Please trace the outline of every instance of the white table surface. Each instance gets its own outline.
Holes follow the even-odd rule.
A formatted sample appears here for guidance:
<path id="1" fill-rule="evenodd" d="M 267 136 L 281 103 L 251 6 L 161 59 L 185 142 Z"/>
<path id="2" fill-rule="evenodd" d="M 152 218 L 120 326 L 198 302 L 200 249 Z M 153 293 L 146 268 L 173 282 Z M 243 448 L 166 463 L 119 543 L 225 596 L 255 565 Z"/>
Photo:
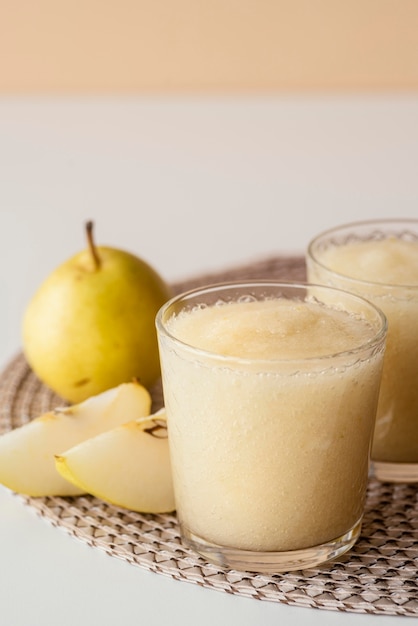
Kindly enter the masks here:
<path id="1" fill-rule="evenodd" d="M 23 311 L 35 288 L 59 263 L 84 247 L 84 221 L 95 219 L 97 242 L 127 249 L 145 258 L 170 281 L 255 260 L 277 253 L 303 253 L 308 239 L 321 230 L 346 221 L 379 217 L 418 217 L 418 94 L 385 95 L 249 97 L 0 98 L 0 364 L 4 366 L 20 348 L 20 324 Z M 0 486 L 0 623 L 5 626 L 101 626 L 149 624 L 253 625 L 294 624 L 368 626 L 392 626 L 408 619 L 299 608 L 230 595 L 142 570 L 88 546 L 40 518 L 16 496 Z"/>

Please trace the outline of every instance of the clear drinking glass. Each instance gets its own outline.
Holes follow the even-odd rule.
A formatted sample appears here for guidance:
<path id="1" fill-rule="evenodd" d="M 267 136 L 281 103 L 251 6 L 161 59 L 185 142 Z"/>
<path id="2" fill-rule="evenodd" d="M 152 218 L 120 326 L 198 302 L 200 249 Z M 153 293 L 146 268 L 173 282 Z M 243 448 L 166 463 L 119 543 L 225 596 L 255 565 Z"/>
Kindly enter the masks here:
<path id="1" fill-rule="evenodd" d="M 381 311 L 360 297 L 334 289 L 309 285 L 269 281 L 215 285 L 182 294 L 169 301 L 156 315 L 177 513 L 184 543 L 213 563 L 233 569 L 273 573 L 311 567 L 342 554 L 354 544 L 360 532 L 368 475 L 370 446 L 374 425 L 386 333 L 386 320 Z"/>
<path id="2" fill-rule="evenodd" d="M 418 482 L 418 238 L 418 220 L 409 219 L 367 221 L 343 225 L 318 235 L 309 244 L 306 260 L 309 280 L 347 290 L 367 298 L 384 312 L 388 321 L 387 344 L 372 452 L 374 473 L 379 480 L 394 482 Z"/>

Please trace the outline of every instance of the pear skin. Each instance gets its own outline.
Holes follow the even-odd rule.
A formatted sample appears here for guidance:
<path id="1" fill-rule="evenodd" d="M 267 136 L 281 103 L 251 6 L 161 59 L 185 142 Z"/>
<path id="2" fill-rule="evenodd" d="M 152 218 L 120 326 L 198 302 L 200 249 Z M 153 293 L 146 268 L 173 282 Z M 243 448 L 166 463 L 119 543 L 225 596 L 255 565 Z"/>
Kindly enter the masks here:
<path id="1" fill-rule="evenodd" d="M 22 327 L 23 350 L 29 364 L 39 379 L 64 399 L 72 403 L 78 403 L 105 390 L 136 378 L 149 389 L 161 375 L 155 324 L 157 310 L 170 298 L 170 291 L 163 280 L 149 264 L 131 253 L 109 247 L 96 247 L 93 242 L 90 222 L 87 227 L 89 247 L 60 265 L 42 284 L 29 303 L 24 315 Z"/>

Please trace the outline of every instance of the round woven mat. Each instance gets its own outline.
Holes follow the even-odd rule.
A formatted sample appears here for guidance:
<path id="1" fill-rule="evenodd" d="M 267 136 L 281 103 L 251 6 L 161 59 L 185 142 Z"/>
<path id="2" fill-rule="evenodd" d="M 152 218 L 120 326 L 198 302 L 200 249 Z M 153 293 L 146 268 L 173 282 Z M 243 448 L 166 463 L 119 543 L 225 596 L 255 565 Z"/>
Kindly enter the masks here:
<path id="1" fill-rule="evenodd" d="M 220 569 L 206 562 L 181 544 L 175 515 L 144 515 L 109 505 L 93 497 L 87 496 L 69 498 L 55 497 L 34 498 L 21 496 L 24 502 L 53 524 L 63 528 L 77 538 L 114 556 L 151 571 L 205 587 L 249 597 L 304 607 L 375 614 L 418 616 L 418 488 L 413 485 L 390 485 L 371 480 L 368 492 L 362 535 L 352 550 L 342 558 L 323 567 L 280 575 L 261 575 Z M 19 354 L 5 369 L 0 377 L 0 432 L 15 428 L 36 416 L 62 403 L 61 399 L 42 385 L 30 370 L 23 356 Z M 200 285 L 234 279 L 258 278 L 303 279 L 306 274 L 302 258 L 275 258 L 173 285 L 177 292 Z M 156 406 L 161 401 L 158 392 L 155 397 Z"/>

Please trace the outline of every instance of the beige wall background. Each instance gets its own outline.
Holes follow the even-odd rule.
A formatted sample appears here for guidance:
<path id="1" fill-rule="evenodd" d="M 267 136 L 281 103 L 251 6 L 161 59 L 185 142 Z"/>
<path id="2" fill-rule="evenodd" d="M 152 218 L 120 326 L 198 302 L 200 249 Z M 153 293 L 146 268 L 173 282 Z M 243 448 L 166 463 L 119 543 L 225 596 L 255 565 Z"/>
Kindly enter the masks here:
<path id="1" fill-rule="evenodd" d="M 308 90 L 416 90 L 418 86 L 418 0 L 0 0 L 0 93 L 66 92 L 99 93 L 182 91 L 213 92 Z"/>

